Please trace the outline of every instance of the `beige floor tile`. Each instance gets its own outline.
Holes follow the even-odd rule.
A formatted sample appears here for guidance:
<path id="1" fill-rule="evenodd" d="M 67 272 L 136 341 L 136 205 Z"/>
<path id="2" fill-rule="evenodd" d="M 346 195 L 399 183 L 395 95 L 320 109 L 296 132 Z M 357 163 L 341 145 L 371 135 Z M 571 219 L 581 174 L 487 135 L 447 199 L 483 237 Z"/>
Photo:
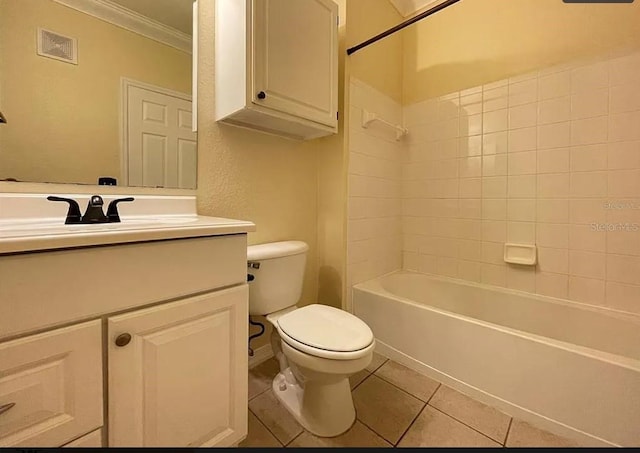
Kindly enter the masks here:
<path id="1" fill-rule="evenodd" d="M 251 399 L 265 391 L 271 387 L 273 379 L 279 371 L 279 367 L 278 362 L 273 358 L 271 358 L 266 361 L 249 370 L 248 387 L 248 397 Z"/>
<path id="2" fill-rule="evenodd" d="M 331 438 L 320 438 L 306 431 L 304 432 L 288 445 L 288 447 L 393 447 L 387 442 L 370 429 L 357 420 L 349 431 L 339 436 Z"/>
<path id="3" fill-rule="evenodd" d="M 430 399 L 439 386 L 439 382 L 433 380 L 409 368 L 390 360 L 389 360 L 374 373 L 376 375 L 404 390 L 416 397 L 426 402 Z"/>
<path id="4" fill-rule="evenodd" d="M 249 402 L 249 408 L 258 418 L 281 443 L 285 445 L 302 432 L 302 428 L 295 419 L 277 399 L 271 389 L 256 397 Z"/>
<path id="5" fill-rule="evenodd" d="M 365 368 L 368 370 L 372 372 L 374 371 L 382 365 L 388 360 L 387 358 L 375 352 L 373 354 L 372 362 Z"/>
<path id="6" fill-rule="evenodd" d="M 411 426 L 398 445 L 400 447 L 501 447 L 501 445 L 454 419 L 429 406 L 428 405 Z"/>
<path id="7" fill-rule="evenodd" d="M 371 372 L 365 369 L 351 376 L 350 376 L 349 380 L 350 382 L 350 386 L 352 390 L 359 384 L 367 378 L 371 373 Z"/>
<path id="8" fill-rule="evenodd" d="M 510 417 L 494 408 L 479 402 L 465 395 L 446 386 L 442 385 L 435 394 L 429 403 L 432 406 L 473 428 L 477 430 L 500 443 L 504 443 L 507 433 L 509 427 Z"/>
<path id="9" fill-rule="evenodd" d="M 526 422 L 520 420 L 514 419 L 510 428 L 506 443 L 506 447 L 577 447 L 578 443 L 535 427 Z"/>
<path id="10" fill-rule="evenodd" d="M 372 375 L 368 378 L 353 391 L 353 397 L 356 410 L 357 418 L 389 442 L 395 444 L 409 426 L 415 417 L 424 406 L 424 402 L 406 393 L 376 376 Z"/>
<path id="11" fill-rule="evenodd" d="M 238 447 L 282 447 L 282 445 L 265 427 L 250 410 L 248 413 L 248 434 L 245 440 L 240 443 Z"/>

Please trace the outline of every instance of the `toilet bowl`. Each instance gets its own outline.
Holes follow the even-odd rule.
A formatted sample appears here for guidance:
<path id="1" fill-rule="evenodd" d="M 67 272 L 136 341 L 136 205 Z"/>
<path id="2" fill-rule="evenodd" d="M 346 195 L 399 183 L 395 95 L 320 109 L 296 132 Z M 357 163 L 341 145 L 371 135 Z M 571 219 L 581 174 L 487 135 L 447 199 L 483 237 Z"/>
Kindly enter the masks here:
<path id="1" fill-rule="evenodd" d="M 299 240 L 248 246 L 248 271 L 253 277 L 249 284 L 249 315 L 264 315 L 274 327 L 271 338 L 272 349 L 281 369 L 273 381 L 272 387 L 276 397 L 305 429 L 320 437 L 332 437 L 342 434 L 350 428 L 355 420 L 355 411 L 350 388 L 349 377 L 365 368 L 371 362 L 375 343 L 371 329 L 359 318 L 340 309 L 320 304 L 313 304 L 300 307 L 295 305 L 301 296 L 307 245 Z"/>

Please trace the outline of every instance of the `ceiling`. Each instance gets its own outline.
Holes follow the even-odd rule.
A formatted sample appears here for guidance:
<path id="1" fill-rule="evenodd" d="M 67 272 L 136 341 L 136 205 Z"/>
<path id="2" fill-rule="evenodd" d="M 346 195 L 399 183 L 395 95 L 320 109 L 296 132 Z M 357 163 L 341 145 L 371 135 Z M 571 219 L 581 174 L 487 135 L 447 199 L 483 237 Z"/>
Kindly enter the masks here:
<path id="1" fill-rule="evenodd" d="M 112 2 L 138 13 L 151 19 L 178 30 L 188 35 L 192 35 L 192 10 L 193 0 L 109 0 Z"/>
<path id="2" fill-rule="evenodd" d="M 389 0 L 402 16 L 406 17 L 414 14 L 419 11 L 424 10 L 437 4 L 442 2 L 444 0 Z"/>

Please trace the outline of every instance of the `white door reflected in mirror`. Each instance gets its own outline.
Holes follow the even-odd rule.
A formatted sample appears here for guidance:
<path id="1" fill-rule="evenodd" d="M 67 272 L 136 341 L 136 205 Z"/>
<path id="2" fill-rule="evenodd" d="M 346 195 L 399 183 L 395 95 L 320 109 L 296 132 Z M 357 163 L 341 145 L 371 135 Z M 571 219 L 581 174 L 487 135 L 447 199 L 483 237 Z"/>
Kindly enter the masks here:
<path id="1" fill-rule="evenodd" d="M 130 80 L 123 79 L 123 126 L 124 135 L 123 140 L 122 173 L 128 186 L 196 189 L 197 161 L 197 136 L 192 130 L 192 104 L 190 95 L 172 91 Z"/>

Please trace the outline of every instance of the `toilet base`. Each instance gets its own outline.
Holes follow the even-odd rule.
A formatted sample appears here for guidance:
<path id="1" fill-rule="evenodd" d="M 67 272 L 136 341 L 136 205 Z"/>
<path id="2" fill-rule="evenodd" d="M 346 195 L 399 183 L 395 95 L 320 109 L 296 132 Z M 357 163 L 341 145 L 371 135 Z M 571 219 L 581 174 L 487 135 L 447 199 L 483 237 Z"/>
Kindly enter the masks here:
<path id="1" fill-rule="evenodd" d="M 288 368 L 275 377 L 272 384 L 273 392 L 278 399 L 306 430 L 319 437 L 335 437 L 349 430 L 355 421 L 356 416 L 351 393 L 348 377 L 331 383 L 322 383 L 314 381 L 306 382 L 304 388 L 293 379 L 292 371 Z"/>

